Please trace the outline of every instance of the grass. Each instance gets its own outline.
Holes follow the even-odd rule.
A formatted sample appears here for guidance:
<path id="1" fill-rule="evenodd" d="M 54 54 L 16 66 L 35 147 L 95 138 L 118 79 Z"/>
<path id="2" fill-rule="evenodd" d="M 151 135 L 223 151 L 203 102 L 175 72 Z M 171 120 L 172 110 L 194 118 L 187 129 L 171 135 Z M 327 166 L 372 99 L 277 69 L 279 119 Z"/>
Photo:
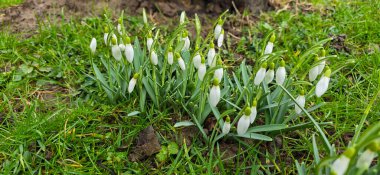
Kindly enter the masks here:
<path id="1" fill-rule="evenodd" d="M 0 88 L 1 92 L 0 105 L 0 172 L 6 174 L 26 173 L 51 174 L 69 173 L 82 174 L 126 173 L 159 174 L 165 172 L 183 174 L 189 173 L 202 174 L 213 172 L 224 174 L 241 174 L 245 172 L 258 172 L 264 174 L 296 174 L 295 160 L 311 165 L 314 159 L 313 154 L 312 136 L 315 132 L 314 128 L 303 129 L 281 135 L 275 139 L 277 143 L 252 142 L 249 147 L 243 142 L 226 141 L 227 144 L 216 144 L 214 153 L 201 140 L 202 135 L 196 135 L 189 146 L 181 145 L 177 154 L 171 156 L 164 163 L 158 162 L 154 155 L 137 162 L 132 162 L 127 158 L 133 150 L 132 146 L 140 131 L 150 125 L 156 129 L 160 144 L 166 145 L 173 141 L 182 142 L 181 135 L 183 131 L 173 127 L 173 120 L 180 121 L 187 117 L 179 113 L 164 110 L 154 111 L 149 115 L 142 117 L 138 115 L 127 116 L 137 110 L 135 103 L 125 102 L 115 105 L 107 104 L 105 94 L 99 94 L 94 81 L 83 75 L 91 74 L 90 53 L 88 49 L 90 38 L 102 35 L 100 19 L 90 17 L 82 23 L 75 21 L 42 27 L 38 33 L 27 40 L 9 32 L 0 32 Z M 325 45 L 329 54 L 337 54 L 337 58 L 329 60 L 329 64 L 333 71 L 330 89 L 323 99 L 313 99 L 309 101 L 326 102 L 324 106 L 316 112 L 311 113 L 319 123 L 332 121 L 333 125 L 323 126 L 330 142 L 335 144 L 339 152 L 345 149 L 351 139 L 368 103 L 376 96 L 379 82 L 380 50 L 379 15 L 380 3 L 374 0 L 345 2 L 333 1 L 317 1 L 315 7 L 321 7 L 321 11 L 315 11 L 296 14 L 292 11 L 270 12 L 262 15 L 256 25 L 243 27 L 242 39 L 234 52 L 250 56 L 254 54 L 256 44 L 264 39 L 260 35 L 268 33 L 275 29 L 279 38 L 278 49 L 289 49 L 285 59 L 290 59 L 292 54 L 307 48 L 317 41 L 331 36 L 335 38 L 345 35 L 345 42 L 339 42 L 337 38 Z M 380 113 L 380 106 L 376 100 L 368 115 L 364 128 L 379 121 L 377 117 Z M 133 30 L 142 29 L 142 23 L 136 23 Z M 308 122 L 310 120 L 305 116 L 296 120 Z M 349 52 L 337 49 L 344 46 L 349 47 Z M 222 155 L 232 153 L 232 157 Z M 140 18 L 132 18 L 133 22 Z M 317 139 L 321 145 L 323 140 Z M 314 105 L 309 102 L 307 106 Z M 321 148 L 320 152 L 326 151 Z M 0 7 L 4 4 L 2 0 Z"/>
<path id="2" fill-rule="evenodd" d="M 1 0 L 0 3 L 0 8 L 5 8 L 11 6 L 17 5 L 22 3 L 24 1 L 22 0 Z"/>

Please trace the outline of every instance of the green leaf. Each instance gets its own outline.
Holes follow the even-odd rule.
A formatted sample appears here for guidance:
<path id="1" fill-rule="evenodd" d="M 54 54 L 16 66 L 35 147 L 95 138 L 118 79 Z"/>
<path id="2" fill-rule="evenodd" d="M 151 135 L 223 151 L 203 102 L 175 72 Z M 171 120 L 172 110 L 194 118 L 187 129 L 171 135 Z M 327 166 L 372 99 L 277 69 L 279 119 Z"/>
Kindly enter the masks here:
<path id="1" fill-rule="evenodd" d="M 246 133 L 242 135 L 238 135 L 236 134 L 235 136 L 239 137 L 252 139 L 266 141 L 272 141 L 272 138 L 269 137 L 265 135 L 254 133 Z"/>
<path id="2" fill-rule="evenodd" d="M 140 112 L 138 111 L 134 111 L 130 113 L 126 116 L 130 117 L 133 116 L 140 114 Z"/>
<path id="3" fill-rule="evenodd" d="M 178 127 L 186 126 L 184 127 L 188 126 L 192 126 L 195 125 L 193 122 L 189 121 L 180 121 L 182 122 L 178 122 L 173 126 L 177 128 Z"/>
<path id="4" fill-rule="evenodd" d="M 158 103 L 154 92 L 153 89 L 149 83 L 146 77 L 145 76 L 142 80 L 142 81 L 147 92 L 149 96 L 152 100 L 157 107 L 158 105 Z"/>
<path id="5" fill-rule="evenodd" d="M 265 125 L 257 126 L 249 128 L 247 132 L 249 133 L 254 132 L 263 132 L 274 131 L 284 129 L 288 127 L 284 124 L 271 124 L 269 125 Z"/>
<path id="6" fill-rule="evenodd" d="M 28 74 L 32 72 L 33 71 L 33 67 L 30 66 L 26 64 L 22 64 L 20 67 L 21 71 L 25 74 Z"/>
<path id="7" fill-rule="evenodd" d="M 168 144 L 168 148 L 167 146 L 169 154 L 177 154 L 179 149 L 179 147 L 177 143 L 175 142 L 171 142 Z"/>
<path id="8" fill-rule="evenodd" d="M 168 148 L 166 146 L 162 146 L 160 151 L 156 156 L 156 157 L 159 162 L 163 162 L 166 161 L 167 157 L 168 159 Z"/>
<path id="9" fill-rule="evenodd" d="M 249 78 L 245 62 L 245 59 L 240 66 L 242 74 L 242 78 L 243 80 L 244 86 L 248 86 Z"/>

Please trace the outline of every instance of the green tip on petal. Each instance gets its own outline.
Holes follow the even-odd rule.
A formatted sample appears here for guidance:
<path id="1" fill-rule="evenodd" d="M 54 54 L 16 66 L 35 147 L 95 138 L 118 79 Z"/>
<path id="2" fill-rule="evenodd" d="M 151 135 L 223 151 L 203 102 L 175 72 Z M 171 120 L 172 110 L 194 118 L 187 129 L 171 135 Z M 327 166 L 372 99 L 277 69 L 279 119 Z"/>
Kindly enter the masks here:
<path id="1" fill-rule="evenodd" d="M 218 24 L 221 25 L 223 24 L 223 20 L 220 18 L 219 17 Z"/>
<path id="2" fill-rule="evenodd" d="M 230 118 L 231 117 L 227 116 L 225 121 L 226 123 L 230 123 Z"/>
<path id="3" fill-rule="evenodd" d="M 132 43 L 131 42 L 130 38 L 127 36 L 125 39 L 125 43 L 128 44 Z"/>
<path id="4" fill-rule="evenodd" d="M 331 69 L 329 68 L 328 67 L 324 74 L 324 76 L 329 77 L 331 76 Z"/>
<path id="5" fill-rule="evenodd" d="M 213 84 L 214 86 L 218 86 L 219 85 L 219 81 L 218 78 L 214 78 L 213 80 Z"/>
<path id="6" fill-rule="evenodd" d="M 285 62 L 286 61 L 282 60 L 280 62 L 280 67 L 285 67 Z"/>
<path id="7" fill-rule="evenodd" d="M 106 25 L 104 28 L 105 33 L 109 33 L 109 29 Z"/>
<path id="8" fill-rule="evenodd" d="M 175 57 L 177 61 L 180 57 L 181 57 L 179 53 L 175 53 Z"/>
<path id="9" fill-rule="evenodd" d="M 148 38 L 152 38 L 152 33 L 150 31 L 148 34 Z"/>
<path id="10" fill-rule="evenodd" d="M 265 61 L 261 66 L 261 67 L 266 69 L 267 67 L 267 63 Z"/>
<path id="11" fill-rule="evenodd" d="M 303 95 L 301 96 L 305 95 L 305 91 L 303 89 L 300 91 L 300 95 Z"/>
<path id="12" fill-rule="evenodd" d="M 112 43 L 114 46 L 117 42 L 116 38 L 114 36 L 112 39 Z"/>
<path id="13" fill-rule="evenodd" d="M 252 106 L 255 107 L 257 106 L 257 100 L 256 97 L 252 103 Z"/>
<path id="14" fill-rule="evenodd" d="M 275 34 L 273 33 L 271 37 L 270 38 L 270 42 L 274 43 L 276 38 Z"/>
<path id="15" fill-rule="evenodd" d="M 248 107 L 246 107 L 244 111 L 245 116 L 249 116 L 251 113 L 251 109 Z"/>
<path id="16" fill-rule="evenodd" d="M 273 70 L 275 66 L 275 65 L 272 61 L 269 65 L 269 68 Z"/>
<path id="17" fill-rule="evenodd" d="M 214 43 L 212 41 L 209 46 L 210 48 L 214 48 Z"/>
<path id="18" fill-rule="evenodd" d="M 353 147 L 351 147 L 349 148 L 342 154 L 349 158 L 352 158 L 356 153 L 356 149 Z"/>
<path id="19" fill-rule="evenodd" d="M 137 79 L 139 76 L 138 72 L 137 74 L 136 72 L 133 77 L 135 79 Z"/>
<path id="20" fill-rule="evenodd" d="M 173 48 L 171 47 L 169 47 L 168 50 L 170 52 L 172 52 Z"/>

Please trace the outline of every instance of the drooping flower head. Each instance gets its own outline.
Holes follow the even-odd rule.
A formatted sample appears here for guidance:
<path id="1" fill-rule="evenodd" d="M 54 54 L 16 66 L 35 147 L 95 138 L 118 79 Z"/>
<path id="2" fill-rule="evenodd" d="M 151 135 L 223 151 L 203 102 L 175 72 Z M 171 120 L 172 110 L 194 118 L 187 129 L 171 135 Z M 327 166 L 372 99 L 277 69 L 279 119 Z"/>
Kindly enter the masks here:
<path id="1" fill-rule="evenodd" d="M 216 107 L 220 100 L 220 93 L 219 80 L 216 78 L 214 78 L 213 83 L 213 85 L 210 91 L 209 98 L 209 103 L 211 107 Z"/>
<path id="2" fill-rule="evenodd" d="M 104 41 L 105 45 L 108 45 L 108 41 L 109 29 L 106 25 L 104 28 Z"/>
<path id="3" fill-rule="evenodd" d="M 318 66 L 318 75 L 322 73 L 326 64 L 326 60 L 322 60 L 322 62 L 321 60 Z M 325 59 L 326 55 L 326 53 L 325 49 L 322 49 L 321 54 L 321 58 L 319 59 Z"/>
<path id="4" fill-rule="evenodd" d="M 137 72 L 136 75 L 135 73 L 133 77 L 130 81 L 128 87 L 128 92 L 131 93 L 133 91 L 136 84 L 137 80 L 139 76 L 139 75 Z"/>
<path id="5" fill-rule="evenodd" d="M 355 148 L 351 147 L 350 147 L 340 156 L 334 161 L 331 167 L 331 174 L 334 175 L 344 175 L 346 172 L 350 163 L 351 159 L 356 153 L 356 152 Z"/>
<path id="6" fill-rule="evenodd" d="M 154 65 L 158 65 L 158 57 L 155 51 L 152 49 L 151 55 L 150 59 L 151 57 L 151 63 Z"/>
<path id="7" fill-rule="evenodd" d="M 305 91 L 303 90 L 301 90 L 299 96 L 295 99 L 297 100 L 295 100 L 297 104 L 298 102 L 298 106 L 296 103 L 295 105 L 295 110 L 297 114 L 301 114 L 302 110 L 303 109 L 300 109 L 305 107 L 305 101 L 306 103 L 305 96 Z"/>
<path id="8" fill-rule="evenodd" d="M 242 135 L 245 134 L 248 129 L 248 128 L 250 124 L 250 119 L 251 111 L 250 107 L 246 107 L 248 108 L 245 108 L 244 112 L 241 118 L 239 119 L 237 127 L 237 131 L 238 135 Z"/>
<path id="9" fill-rule="evenodd" d="M 222 30 L 223 21 L 220 17 L 217 24 L 215 27 L 214 32 L 214 37 L 216 41 L 218 39 L 220 34 L 221 34 Z"/>
<path id="10" fill-rule="evenodd" d="M 168 53 L 167 57 L 169 65 L 172 65 L 173 63 L 173 57 L 174 59 L 173 51 L 172 47 L 169 47 L 168 49 Z"/>
<path id="11" fill-rule="evenodd" d="M 182 51 L 188 51 L 190 47 L 190 40 L 188 36 L 188 32 L 189 31 L 185 30 L 182 35 L 182 41 L 184 41 L 184 45 L 183 46 Z"/>
<path id="12" fill-rule="evenodd" d="M 222 129 L 222 133 L 224 134 L 228 134 L 230 130 L 231 126 L 230 122 L 230 118 L 231 117 L 227 116 Z"/>
<path id="13" fill-rule="evenodd" d="M 133 62 L 134 56 L 134 50 L 132 44 L 131 46 L 131 41 L 129 37 L 127 36 L 125 39 L 125 55 L 127 59 L 128 62 L 131 63 Z"/>
<path id="14" fill-rule="evenodd" d="M 269 69 L 266 73 L 264 78 L 264 82 L 267 84 L 268 84 L 273 81 L 274 77 L 274 64 L 272 61 L 269 65 Z"/>
<path id="15" fill-rule="evenodd" d="M 221 68 L 219 68 L 215 70 L 214 74 L 214 78 L 216 78 L 221 81 L 223 77 L 223 67 Z M 218 59 L 218 63 L 217 64 L 221 66 L 222 66 L 223 62 L 220 60 L 222 59 Z"/>
<path id="16" fill-rule="evenodd" d="M 216 54 L 214 46 L 214 44 L 211 40 L 211 44 L 210 42 L 207 58 L 208 64 L 211 68 L 212 67 L 216 66 Z"/>
<path id="17" fill-rule="evenodd" d="M 265 61 L 261 66 L 261 67 L 257 72 L 254 79 L 254 83 L 255 85 L 259 85 L 264 79 L 266 72 L 267 63 Z"/>
<path id="18" fill-rule="evenodd" d="M 282 60 L 280 62 L 280 68 L 279 66 L 276 72 L 276 83 L 281 84 L 281 86 L 284 82 L 286 78 L 286 75 L 285 62 L 286 61 Z"/>
<path id="19" fill-rule="evenodd" d="M 92 38 L 90 45 L 90 48 L 93 55 L 96 51 L 97 43 L 97 42 L 95 38 Z"/>
<path id="20" fill-rule="evenodd" d="M 222 30 L 218 38 L 217 42 L 217 46 L 220 48 L 222 46 L 224 39 L 224 30 Z"/>
<path id="21" fill-rule="evenodd" d="M 271 54 L 273 51 L 274 44 L 276 37 L 274 33 L 273 33 L 271 37 L 266 46 L 264 53 L 265 55 L 267 54 Z"/>
<path id="22" fill-rule="evenodd" d="M 195 49 L 196 53 L 195 56 L 193 58 L 194 67 L 198 69 L 201 63 L 201 57 L 198 50 L 199 50 L 199 48 L 197 45 Z"/>
<path id="23" fill-rule="evenodd" d="M 180 54 L 178 53 L 176 53 L 176 60 L 177 60 L 179 65 L 181 69 L 181 70 L 185 71 L 186 70 L 186 66 L 184 61 Z"/>
<path id="24" fill-rule="evenodd" d="M 198 76 L 201 81 L 203 81 L 204 77 L 206 73 L 206 68 L 205 61 L 204 57 L 201 57 L 201 63 L 198 68 Z"/>
<path id="25" fill-rule="evenodd" d="M 147 38 L 147 47 L 148 51 L 150 51 L 153 43 L 152 33 L 150 32 L 149 31 Z"/>
<path id="26" fill-rule="evenodd" d="M 316 86 L 315 91 L 317 97 L 320 97 L 327 91 L 330 79 L 331 71 L 330 67 L 329 69 L 328 67 L 324 74 L 319 81 Z"/>
<path id="27" fill-rule="evenodd" d="M 356 164 L 356 167 L 361 170 L 367 170 L 370 166 L 375 158 L 378 156 L 378 152 L 380 151 L 380 144 L 378 140 L 376 140 L 371 143 L 370 144 L 368 147 L 359 157 Z"/>
<path id="28" fill-rule="evenodd" d="M 310 69 L 309 74 L 309 81 L 311 82 L 315 80 L 319 74 L 319 67 L 320 66 L 316 65 Z M 317 55 L 314 59 L 314 63 L 318 63 L 319 59 Z"/>
<path id="29" fill-rule="evenodd" d="M 251 110 L 250 120 L 250 124 L 252 124 L 254 122 L 257 115 L 257 100 L 256 97 L 252 103 Z"/>
<path id="30" fill-rule="evenodd" d="M 116 37 L 112 37 L 112 54 L 114 58 L 118 61 L 120 61 L 122 57 L 121 51 L 118 45 L 117 46 L 117 41 Z"/>

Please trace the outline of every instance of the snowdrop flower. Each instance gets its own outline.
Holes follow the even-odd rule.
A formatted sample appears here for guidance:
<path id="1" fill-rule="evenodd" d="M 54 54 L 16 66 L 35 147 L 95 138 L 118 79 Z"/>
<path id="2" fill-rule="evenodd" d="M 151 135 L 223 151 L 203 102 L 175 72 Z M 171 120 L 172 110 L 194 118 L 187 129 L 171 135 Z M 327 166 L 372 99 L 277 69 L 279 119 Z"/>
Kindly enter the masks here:
<path id="1" fill-rule="evenodd" d="M 281 60 L 280 65 L 281 66 L 277 69 L 276 74 L 276 82 L 277 84 L 281 84 L 281 86 L 284 82 L 286 78 L 286 73 L 285 64 L 284 60 Z"/>
<path id="2" fill-rule="evenodd" d="M 222 19 L 219 19 L 217 25 L 215 26 L 214 33 L 214 37 L 216 41 L 218 39 L 220 34 L 221 34 L 222 30 L 222 27 L 223 23 Z"/>
<path id="3" fill-rule="evenodd" d="M 129 37 L 126 37 L 125 51 L 125 55 L 127 59 L 128 62 L 131 63 L 133 62 L 134 56 L 134 50 Z"/>
<path id="4" fill-rule="evenodd" d="M 272 61 L 269 65 L 269 69 L 266 73 L 264 78 L 264 82 L 267 84 L 268 84 L 273 81 L 274 77 L 274 64 Z"/>
<path id="5" fill-rule="evenodd" d="M 265 55 L 267 54 L 271 54 L 273 51 L 274 43 L 275 39 L 275 35 L 273 33 L 272 35 L 266 46 L 264 53 Z"/>
<path id="6" fill-rule="evenodd" d="M 182 58 L 179 53 L 176 53 L 176 57 L 178 61 L 179 67 L 180 65 L 181 70 L 185 71 L 186 69 L 185 63 L 183 59 Z"/>
<path id="7" fill-rule="evenodd" d="M 207 56 L 208 65 L 211 67 L 217 66 L 216 65 L 216 53 L 214 47 L 214 43 L 211 42 L 209 46 L 209 50 Z"/>
<path id="8" fill-rule="evenodd" d="M 168 51 L 167 57 L 169 65 L 172 65 L 173 64 L 173 60 L 174 56 L 172 51 L 172 47 L 170 47 L 169 46 Z"/>
<path id="9" fill-rule="evenodd" d="M 146 14 L 145 8 L 143 8 L 143 21 L 146 26 L 148 23 L 147 17 Z"/>
<path id="10" fill-rule="evenodd" d="M 122 20 L 120 17 L 118 20 L 117 30 L 120 35 L 122 35 L 122 25 L 121 27 Z"/>
<path id="11" fill-rule="evenodd" d="M 250 123 L 251 125 L 253 123 L 257 115 L 257 101 L 255 98 L 254 100 L 251 107 Z"/>
<path id="12" fill-rule="evenodd" d="M 151 55 L 150 59 L 151 57 L 151 62 L 153 65 L 157 65 L 158 63 L 158 57 L 155 51 L 153 50 L 152 50 Z"/>
<path id="13" fill-rule="evenodd" d="M 296 104 L 295 105 L 295 110 L 297 114 L 300 114 L 302 111 L 302 109 L 300 109 L 305 107 L 305 99 L 304 92 L 305 94 L 304 90 L 301 90 L 300 95 L 296 98 L 296 102 L 297 104 L 298 102 L 299 106 Z"/>
<path id="14" fill-rule="evenodd" d="M 133 91 L 136 84 L 137 80 L 139 76 L 140 75 L 136 73 L 136 75 L 135 73 L 133 77 L 130 81 L 128 87 L 128 92 L 131 93 Z"/>
<path id="15" fill-rule="evenodd" d="M 375 141 L 370 144 L 368 149 L 366 149 L 359 157 L 356 166 L 359 169 L 363 170 L 367 170 L 370 166 L 374 158 L 376 158 L 378 156 L 377 152 L 380 151 L 380 146 L 378 142 L 376 141 Z"/>
<path id="16" fill-rule="evenodd" d="M 151 32 L 149 32 L 147 39 L 147 48 L 149 52 L 152 46 L 153 42 L 153 41 Z"/>
<path id="17" fill-rule="evenodd" d="M 248 129 L 248 128 L 250 124 L 250 120 L 251 110 L 248 106 L 244 111 L 244 115 L 239 119 L 237 126 L 237 131 L 238 135 L 242 135 L 245 134 Z"/>
<path id="18" fill-rule="evenodd" d="M 314 67 L 310 69 L 309 74 L 309 81 L 311 82 L 315 80 L 319 74 L 319 65 L 318 65 L 314 66 Z M 314 60 L 315 63 L 319 61 L 317 60 L 319 60 L 317 56 L 316 56 Z"/>
<path id="19" fill-rule="evenodd" d="M 317 97 L 320 97 L 327 91 L 329 82 L 330 81 L 331 69 L 328 68 L 325 72 L 324 74 L 319 81 L 316 86 L 315 92 Z"/>
<path id="20" fill-rule="evenodd" d="M 182 36 L 182 41 L 184 41 L 184 45 L 183 46 L 182 51 L 188 51 L 190 47 L 190 40 L 188 36 L 188 32 L 186 31 L 185 31 Z"/>
<path id="21" fill-rule="evenodd" d="M 354 148 L 348 148 L 345 152 L 334 161 L 331 167 L 331 174 L 334 175 L 343 175 L 345 174 L 347 170 L 351 159 L 354 155 L 356 151 Z"/>
<path id="22" fill-rule="evenodd" d="M 318 66 L 318 75 L 321 74 L 326 64 L 326 61 L 324 60 L 320 62 Z M 324 49 L 322 51 L 322 55 L 321 59 L 325 59 L 325 57 L 326 53 Z"/>
<path id="23" fill-rule="evenodd" d="M 231 126 L 230 122 L 230 118 L 228 115 L 225 121 L 222 129 L 222 133 L 224 134 L 228 134 L 230 130 Z"/>
<path id="24" fill-rule="evenodd" d="M 254 84 L 257 85 L 258 85 L 263 81 L 266 74 L 266 70 L 267 64 L 268 63 L 264 62 L 261 67 L 256 74 L 254 80 Z"/>
<path id="25" fill-rule="evenodd" d="M 215 70 L 214 74 L 214 78 L 216 78 L 221 81 L 223 77 L 223 68 L 219 68 Z M 219 58 L 218 63 L 218 65 L 222 65 L 222 62 Z"/>
<path id="26" fill-rule="evenodd" d="M 104 41 L 105 45 L 108 45 L 108 38 L 109 32 L 108 34 L 109 30 L 108 27 L 105 27 L 104 30 L 105 31 L 104 36 Z"/>
<path id="27" fill-rule="evenodd" d="M 209 98 L 209 103 L 211 107 L 216 107 L 220 100 L 220 93 L 219 80 L 215 78 L 213 81 L 213 85 L 210 91 Z"/>
<path id="28" fill-rule="evenodd" d="M 201 59 L 201 63 L 198 68 L 198 76 L 201 81 L 203 81 L 204 77 L 206 73 L 206 69 L 205 60 L 202 56 Z"/>
<path id="29" fill-rule="evenodd" d="M 97 42 L 95 38 L 92 38 L 90 45 L 90 47 L 92 54 L 94 54 L 96 50 L 97 44 Z"/>
<path id="30" fill-rule="evenodd" d="M 113 37 L 112 40 L 112 45 L 113 43 L 112 48 L 112 56 L 118 61 L 120 61 L 122 57 L 121 51 L 118 45 L 117 44 L 116 37 Z"/>
<path id="31" fill-rule="evenodd" d="M 217 42 L 217 46 L 220 48 L 222 46 L 224 38 L 224 30 L 222 30 L 218 38 Z"/>
<path id="32" fill-rule="evenodd" d="M 182 11 L 180 17 L 180 25 L 184 23 L 185 21 L 186 14 L 185 11 Z"/>
<path id="33" fill-rule="evenodd" d="M 120 45 L 119 43 L 119 47 L 121 51 L 125 51 L 125 45 L 121 43 Z"/>
<path id="34" fill-rule="evenodd" d="M 195 49 L 196 53 L 194 57 L 193 56 L 193 61 L 194 67 L 198 69 L 201 63 L 201 57 L 198 51 L 199 49 L 197 45 Z"/>

